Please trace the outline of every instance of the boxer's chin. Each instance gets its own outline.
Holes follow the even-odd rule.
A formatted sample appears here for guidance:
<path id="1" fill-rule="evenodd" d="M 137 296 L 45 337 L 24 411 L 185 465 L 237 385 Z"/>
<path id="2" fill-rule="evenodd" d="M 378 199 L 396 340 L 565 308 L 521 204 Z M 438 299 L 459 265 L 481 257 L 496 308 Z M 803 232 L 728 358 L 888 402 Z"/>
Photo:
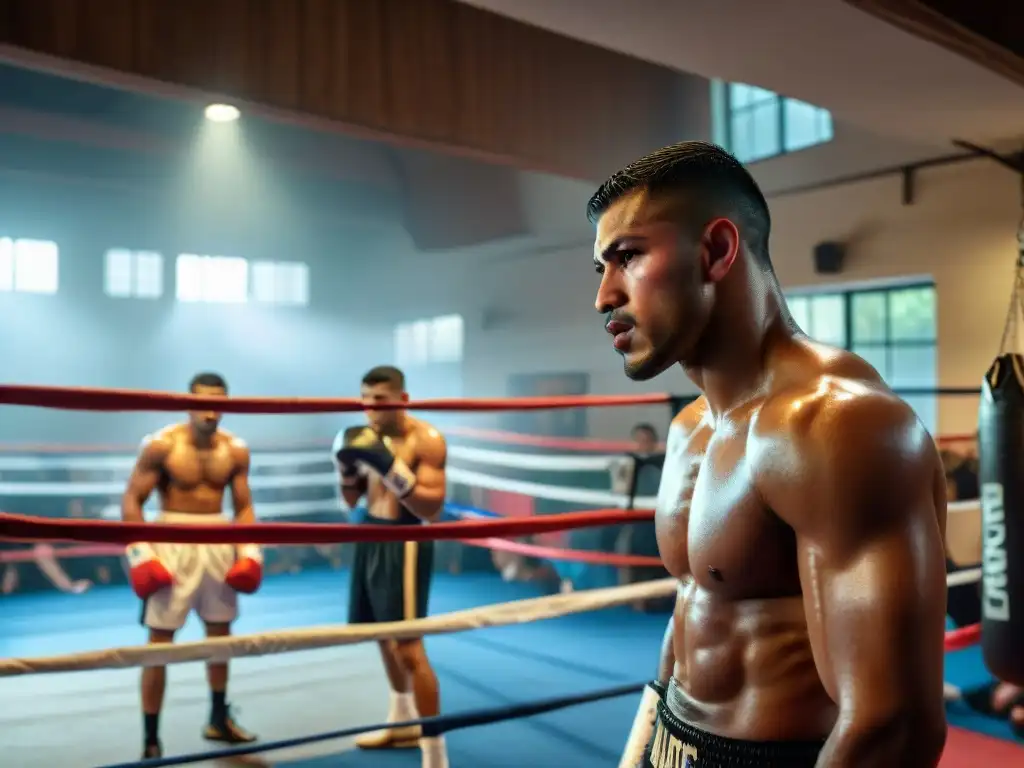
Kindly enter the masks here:
<path id="1" fill-rule="evenodd" d="M 629 352 L 623 356 L 623 367 L 625 375 L 632 381 L 646 381 L 654 378 L 669 368 L 675 361 L 670 354 L 661 354 L 657 348 L 645 350 L 641 352 Z"/>

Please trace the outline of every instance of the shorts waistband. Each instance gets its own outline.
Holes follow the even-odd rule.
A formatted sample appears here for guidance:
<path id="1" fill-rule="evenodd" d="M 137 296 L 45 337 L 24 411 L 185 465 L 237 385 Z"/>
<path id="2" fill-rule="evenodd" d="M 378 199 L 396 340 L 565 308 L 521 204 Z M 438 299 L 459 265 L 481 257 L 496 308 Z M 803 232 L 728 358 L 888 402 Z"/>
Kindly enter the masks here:
<path id="1" fill-rule="evenodd" d="M 221 514 L 199 513 L 192 513 L 169 510 L 164 510 L 159 513 L 156 521 L 162 523 L 169 523 L 173 524 L 184 523 L 202 525 L 222 525 L 232 523 L 231 519 L 225 515 Z"/>
<path id="2" fill-rule="evenodd" d="M 664 687 L 654 686 L 659 694 L 654 732 L 646 753 L 646 768 L 813 768 L 824 745 L 824 741 L 751 741 L 726 738 L 711 734 L 684 722 L 670 711 L 664 700 Z"/>

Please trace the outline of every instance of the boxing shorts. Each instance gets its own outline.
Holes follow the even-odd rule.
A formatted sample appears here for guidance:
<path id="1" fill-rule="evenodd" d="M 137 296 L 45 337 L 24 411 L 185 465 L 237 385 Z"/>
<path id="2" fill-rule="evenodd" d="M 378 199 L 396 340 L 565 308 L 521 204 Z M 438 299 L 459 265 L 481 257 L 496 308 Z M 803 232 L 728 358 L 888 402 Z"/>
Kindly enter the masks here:
<path id="1" fill-rule="evenodd" d="M 433 566 L 433 542 L 390 541 L 386 542 L 356 542 L 351 574 L 349 614 L 349 623 L 372 623 L 409 620 L 426 617 Z M 404 520 L 390 520 L 367 516 L 362 524 L 398 527 L 420 524 Z"/>
<path id="2" fill-rule="evenodd" d="M 190 612 L 194 610 L 206 624 L 232 623 L 238 616 L 238 594 L 224 581 L 228 572 L 236 562 L 236 546 L 231 544 L 221 545 L 170 543 L 152 543 L 153 553 L 174 577 L 174 583 L 169 587 L 160 590 L 143 601 L 141 623 L 150 629 L 174 631 L 183 627 Z M 231 520 L 221 515 L 185 513 L 164 511 L 156 523 L 176 523 L 221 525 L 230 524 Z"/>
<path id="3" fill-rule="evenodd" d="M 665 692 L 662 686 L 653 684 L 658 693 L 657 715 L 651 740 L 645 753 L 644 768 L 814 768 L 825 741 L 798 742 L 784 741 L 749 741 L 726 738 L 707 733 L 684 722 L 672 713 L 665 702 Z"/>

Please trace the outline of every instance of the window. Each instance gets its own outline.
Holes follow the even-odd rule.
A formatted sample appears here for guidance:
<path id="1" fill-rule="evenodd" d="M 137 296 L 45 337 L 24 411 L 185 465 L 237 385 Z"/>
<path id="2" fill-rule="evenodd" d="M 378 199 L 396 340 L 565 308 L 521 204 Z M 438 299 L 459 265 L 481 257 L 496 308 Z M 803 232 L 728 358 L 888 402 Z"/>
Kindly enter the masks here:
<path id="1" fill-rule="evenodd" d="M 177 257 L 176 266 L 176 297 L 178 301 L 190 303 L 245 303 L 248 298 L 248 263 L 244 258 L 188 254 L 182 254 Z"/>
<path id="2" fill-rule="evenodd" d="M 251 296 L 254 301 L 286 305 L 309 305 L 309 268 L 304 262 L 269 262 L 259 261 L 252 264 L 252 277 Z"/>
<path id="3" fill-rule="evenodd" d="M 394 333 L 395 355 L 396 364 L 400 366 L 439 363 L 460 363 L 463 357 L 464 323 L 461 315 L 446 315 L 433 318 L 397 324 Z"/>
<path id="4" fill-rule="evenodd" d="M 45 294 L 54 294 L 58 291 L 59 277 L 59 251 L 56 242 L 22 239 L 0 238 L 0 291 Z"/>
<path id="5" fill-rule="evenodd" d="M 132 297 L 150 299 L 160 298 L 163 294 L 163 259 L 161 254 L 148 251 L 135 251 L 124 249 L 109 249 L 105 255 L 105 279 L 104 284 L 105 292 L 108 296 L 120 298 Z"/>
<path id="6" fill-rule="evenodd" d="M 853 351 L 870 363 L 897 393 L 906 392 L 903 396 L 930 430 L 935 431 L 937 416 L 937 394 L 911 392 L 911 390 L 934 390 L 937 386 L 937 340 L 936 293 L 933 285 L 907 285 L 874 289 L 793 296 L 787 299 L 791 313 L 804 332 L 817 340 Z"/>
<path id="7" fill-rule="evenodd" d="M 725 142 L 739 161 L 746 163 L 758 161 L 831 141 L 833 137 L 832 115 L 825 109 L 754 86 L 733 82 L 726 87 L 724 100 Z"/>

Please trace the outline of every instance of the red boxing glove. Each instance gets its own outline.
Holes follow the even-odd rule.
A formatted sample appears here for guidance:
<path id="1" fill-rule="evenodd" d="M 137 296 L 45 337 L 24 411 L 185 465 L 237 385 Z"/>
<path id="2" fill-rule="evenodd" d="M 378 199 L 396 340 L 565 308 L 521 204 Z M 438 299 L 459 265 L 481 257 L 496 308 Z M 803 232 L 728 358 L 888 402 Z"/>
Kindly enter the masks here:
<path id="1" fill-rule="evenodd" d="M 155 555 L 149 543 L 135 543 L 128 546 L 126 550 L 126 555 L 130 569 L 130 579 L 133 590 L 140 598 L 145 599 L 163 589 L 172 586 L 174 580 L 172 575 L 164 565 Z"/>
<path id="2" fill-rule="evenodd" d="M 255 545 L 245 545 L 238 548 L 238 559 L 225 576 L 225 582 L 236 591 L 245 594 L 251 594 L 257 591 L 261 584 L 262 578 L 262 565 L 263 561 L 261 549 Z"/>

